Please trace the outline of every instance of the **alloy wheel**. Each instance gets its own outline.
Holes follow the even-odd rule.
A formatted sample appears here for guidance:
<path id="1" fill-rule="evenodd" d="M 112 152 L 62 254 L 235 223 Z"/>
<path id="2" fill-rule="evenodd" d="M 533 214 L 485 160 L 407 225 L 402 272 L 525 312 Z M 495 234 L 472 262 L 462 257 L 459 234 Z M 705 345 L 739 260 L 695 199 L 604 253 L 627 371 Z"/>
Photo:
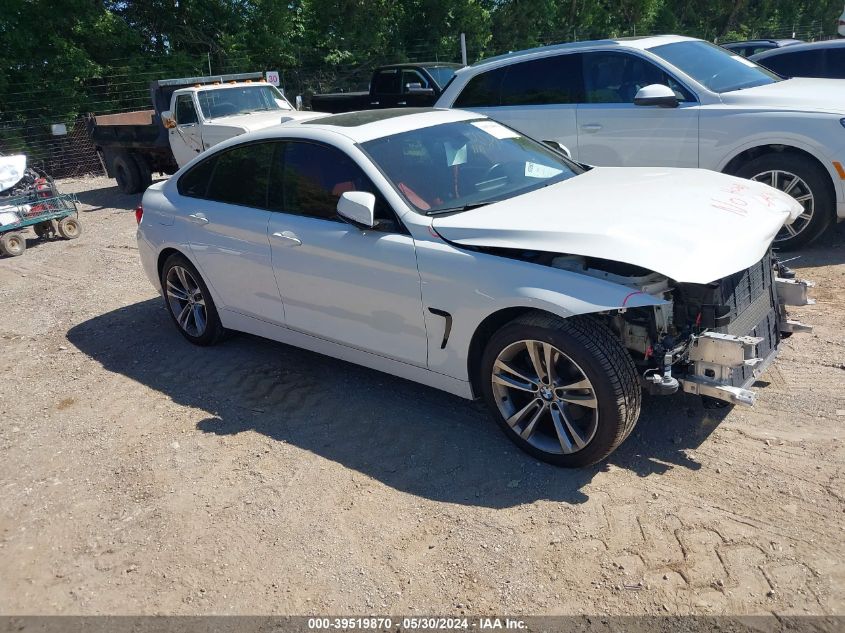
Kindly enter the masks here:
<path id="1" fill-rule="evenodd" d="M 792 238 L 807 229 L 811 222 L 815 211 L 815 197 L 810 187 L 802 178 L 790 172 L 781 170 L 768 170 L 755 175 L 751 179 L 771 186 L 790 195 L 801 204 L 804 210 L 792 224 L 785 225 L 776 236 L 775 243 Z"/>
<path id="2" fill-rule="evenodd" d="M 206 302 L 202 290 L 191 272 L 182 266 L 176 265 L 170 268 L 166 277 L 166 291 L 168 304 L 179 326 L 190 336 L 199 337 L 203 335 L 207 326 Z"/>
<path id="3" fill-rule="evenodd" d="M 594 388 L 584 371 L 567 355 L 549 343 L 535 340 L 521 340 L 509 345 L 500 352 L 494 364 L 491 378 L 494 397 L 500 413 L 510 428 L 520 437 L 536 449 L 553 454 L 572 454 L 584 449 L 594 438 L 598 425 L 598 405 Z"/>

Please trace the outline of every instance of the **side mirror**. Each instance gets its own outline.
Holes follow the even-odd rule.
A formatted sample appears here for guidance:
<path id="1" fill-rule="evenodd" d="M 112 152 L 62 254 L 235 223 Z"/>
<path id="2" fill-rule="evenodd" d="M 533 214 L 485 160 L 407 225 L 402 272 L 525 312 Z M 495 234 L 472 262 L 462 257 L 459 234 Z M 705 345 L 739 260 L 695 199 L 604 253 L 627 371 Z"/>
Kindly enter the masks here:
<path id="1" fill-rule="evenodd" d="M 542 142 L 552 149 L 562 154 L 568 158 L 572 158 L 570 150 L 564 145 L 556 141 L 546 140 Z"/>
<path id="2" fill-rule="evenodd" d="M 374 214 L 375 210 L 376 198 L 372 193 L 359 191 L 349 191 L 342 194 L 337 204 L 337 212 L 340 217 L 348 221 L 352 224 L 363 229 L 375 227 L 375 219 Z"/>
<path id="3" fill-rule="evenodd" d="M 172 115 L 172 111 L 169 110 L 161 112 L 160 118 L 165 128 L 170 129 L 176 127 L 176 122 Z"/>
<path id="4" fill-rule="evenodd" d="M 667 86 L 660 84 L 652 84 L 639 89 L 634 98 L 634 104 L 638 106 L 655 106 L 667 108 L 673 108 L 678 106 L 678 98 L 674 91 Z"/>

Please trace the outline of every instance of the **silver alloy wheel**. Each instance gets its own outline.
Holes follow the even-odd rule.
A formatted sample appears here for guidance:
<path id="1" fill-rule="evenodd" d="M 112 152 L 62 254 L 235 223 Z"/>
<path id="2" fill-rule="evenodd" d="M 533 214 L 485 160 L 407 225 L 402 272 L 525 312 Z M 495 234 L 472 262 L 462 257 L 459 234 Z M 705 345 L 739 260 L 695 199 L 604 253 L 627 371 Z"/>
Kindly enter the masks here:
<path id="1" fill-rule="evenodd" d="M 783 241 L 796 236 L 807 228 L 812 220 L 815 210 L 815 199 L 811 189 L 803 179 L 793 173 L 781 170 L 768 170 L 755 175 L 751 179 L 771 186 L 792 196 L 804 207 L 804 212 L 800 214 L 792 224 L 784 226 L 776 236 L 775 242 Z"/>
<path id="2" fill-rule="evenodd" d="M 176 265 L 169 269 L 166 278 L 166 289 L 168 304 L 179 326 L 188 334 L 194 337 L 203 336 L 207 326 L 207 317 L 205 299 L 201 289 L 191 272 L 182 266 Z"/>
<path id="3" fill-rule="evenodd" d="M 573 454 L 583 449 L 592 441 L 598 427 L 598 405 L 594 388 L 584 372 L 571 358 L 549 343 L 532 340 L 523 340 L 511 344 L 501 351 L 494 364 L 491 378 L 494 397 L 500 413 L 511 428 L 524 440 L 537 449 L 552 454 Z"/>

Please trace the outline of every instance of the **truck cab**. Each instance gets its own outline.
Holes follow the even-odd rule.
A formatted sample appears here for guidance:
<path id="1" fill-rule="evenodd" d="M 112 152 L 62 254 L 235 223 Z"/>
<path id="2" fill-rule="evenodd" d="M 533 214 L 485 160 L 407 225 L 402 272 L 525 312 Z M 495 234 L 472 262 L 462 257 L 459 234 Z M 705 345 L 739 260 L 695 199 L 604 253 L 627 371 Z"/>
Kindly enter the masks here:
<path id="1" fill-rule="evenodd" d="M 194 85 L 173 91 L 169 110 L 162 112 L 162 122 L 168 130 L 169 144 L 177 164 L 182 167 L 204 150 L 220 142 L 241 134 L 288 121 L 312 118 L 321 113 L 297 111 L 277 88 L 267 82 L 246 80 Z"/>

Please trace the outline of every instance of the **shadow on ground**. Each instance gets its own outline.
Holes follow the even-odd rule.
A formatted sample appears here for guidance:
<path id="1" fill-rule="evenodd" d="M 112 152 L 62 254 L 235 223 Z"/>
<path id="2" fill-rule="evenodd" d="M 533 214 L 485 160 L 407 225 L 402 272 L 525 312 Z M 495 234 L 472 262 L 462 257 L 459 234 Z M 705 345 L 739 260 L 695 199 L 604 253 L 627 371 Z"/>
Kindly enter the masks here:
<path id="1" fill-rule="evenodd" d="M 800 250 L 778 253 L 779 258 L 790 266 L 800 268 L 810 268 L 834 265 L 845 263 L 845 221 L 831 226 L 814 242 L 809 246 Z"/>
<path id="2" fill-rule="evenodd" d="M 199 408 L 209 413 L 197 426 L 200 431 L 226 436 L 251 430 L 296 446 L 360 472 L 398 490 L 434 500 L 489 507 L 507 507 L 542 499 L 581 504 L 589 497 L 581 490 L 601 471 L 613 465 L 645 477 L 679 467 L 697 470 L 701 465 L 687 457 L 684 450 L 698 447 L 717 426 L 724 412 L 704 410 L 696 397 L 647 398 L 639 425 L 632 436 L 604 464 L 581 470 L 565 470 L 542 464 L 518 450 L 504 436 L 481 405 L 375 371 L 252 336 L 236 335 L 212 348 L 196 348 L 180 337 L 159 299 L 138 303 L 97 317 L 72 328 L 66 336 L 71 343 L 112 372 L 119 373 L 163 393 L 182 405 Z"/>
<path id="3" fill-rule="evenodd" d="M 141 202 L 143 193 L 133 194 L 123 194 L 115 183 L 113 186 L 83 190 L 76 192 L 76 196 L 80 203 L 85 206 L 80 210 L 85 213 L 107 209 L 114 209 L 127 211 L 134 210 Z M 154 183 L 158 182 L 162 179 L 156 176 L 153 181 Z"/>

